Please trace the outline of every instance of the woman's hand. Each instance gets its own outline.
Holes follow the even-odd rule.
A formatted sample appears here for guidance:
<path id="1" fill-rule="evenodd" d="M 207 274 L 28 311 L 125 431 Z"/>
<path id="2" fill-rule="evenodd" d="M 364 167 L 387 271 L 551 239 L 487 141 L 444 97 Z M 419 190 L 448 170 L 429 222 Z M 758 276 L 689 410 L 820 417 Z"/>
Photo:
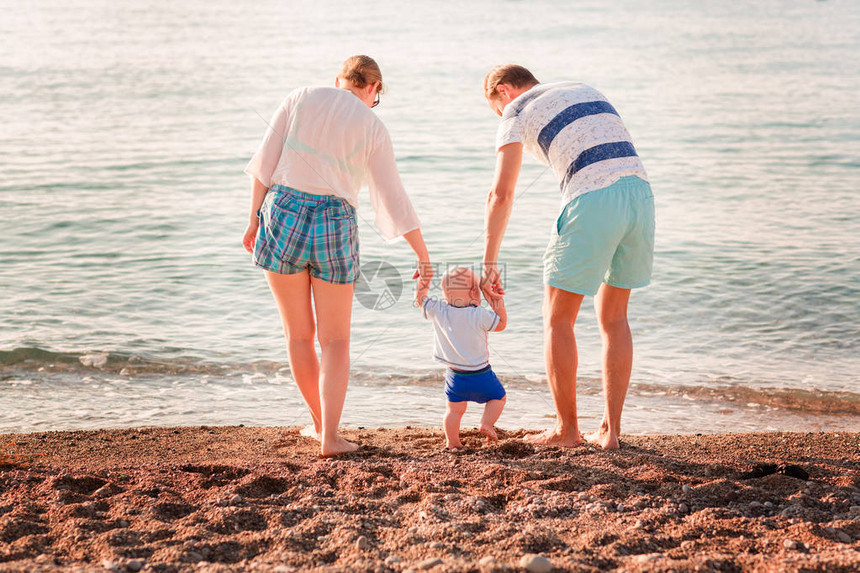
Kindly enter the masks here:
<path id="1" fill-rule="evenodd" d="M 424 299 L 428 295 L 429 289 L 434 272 L 430 259 L 429 254 L 420 229 L 414 229 L 402 235 L 413 250 L 418 258 L 418 266 L 412 278 L 419 280 L 416 290 L 415 305 L 420 308 Z"/>
<path id="2" fill-rule="evenodd" d="M 433 267 L 429 260 L 424 261 L 419 261 L 417 268 L 412 278 L 414 279 L 418 279 L 418 284 L 416 290 L 415 305 L 421 307 L 423 301 L 428 295 L 431 282 L 434 272 Z"/>
<path id="3" fill-rule="evenodd" d="M 483 268 L 482 277 L 480 283 L 481 289 L 487 302 L 492 305 L 495 301 L 502 298 L 505 293 L 504 289 L 501 283 L 501 274 L 497 263 L 493 262 L 485 262 Z"/>
<path id="4" fill-rule="evenodd" d="M 259 227 L 259 219 L 256 217 L 252 217 L 245 231 L 242 242 L 244 247 L 247 252 L 252 253 L 254 252 L 254 248 Z"/>

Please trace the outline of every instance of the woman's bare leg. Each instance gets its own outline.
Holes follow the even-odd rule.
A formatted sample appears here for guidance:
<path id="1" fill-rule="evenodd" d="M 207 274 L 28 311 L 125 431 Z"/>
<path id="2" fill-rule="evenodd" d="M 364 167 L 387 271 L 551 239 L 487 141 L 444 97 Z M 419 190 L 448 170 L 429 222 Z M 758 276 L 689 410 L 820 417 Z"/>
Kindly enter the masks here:
<path id="1" fill-rule="evenodd" d="M 311 300 L 311 284 L 308 271 L 289 275 L 266 272 L 268 282 L 279 309 L 287 345 L 288 357 L 292 376 L 295 380 L 312 416 L 314 428 L 317 435 L 321 432 L 321 412 L 319 396 L 319 364 L 315 347 L 315 324 Z"/>
<path id="2" fill-rule="evenodd" d="M 316 278 L 311 278 L 311 287 L 315 306 L 321 355 L 320 381 L 319 388 L 322 426 L 321 433 L 321 456 L 331 456 L 356 450 L 359 446 L 338 436 L 338 427 L 342 412 L 349 380 L 350 358 L 349 354 L 350 344 L 351 312 L 354 288 L 354 284 L 344 285 L 332 284 Z"/>

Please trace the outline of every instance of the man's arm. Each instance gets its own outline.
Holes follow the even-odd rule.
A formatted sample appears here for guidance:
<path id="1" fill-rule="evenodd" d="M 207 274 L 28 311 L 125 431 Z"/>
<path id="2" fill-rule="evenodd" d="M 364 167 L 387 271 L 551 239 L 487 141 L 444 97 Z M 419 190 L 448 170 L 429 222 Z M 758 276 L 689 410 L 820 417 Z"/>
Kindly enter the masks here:
<path id="1" fill-rule="evenodd" d="M 499 297 L 503 292 L 499 270 L 497 266 L 501 244 L 509 219 L 514 201 L 516 184 L 521 167 L 523 147 L 521 143 L 511 143 L 500 148 L 498 152 L 493 186 L 488 196 L 485 219 L 485 239 L 484 268 L 481 285 L 485 298 L 489 301 Z"/>

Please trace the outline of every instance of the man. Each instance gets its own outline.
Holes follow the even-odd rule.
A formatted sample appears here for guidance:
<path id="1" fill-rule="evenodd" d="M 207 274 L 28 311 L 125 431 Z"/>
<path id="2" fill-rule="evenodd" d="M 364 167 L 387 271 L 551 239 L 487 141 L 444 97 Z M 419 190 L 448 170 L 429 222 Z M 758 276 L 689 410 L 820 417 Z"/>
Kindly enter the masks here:
<path id="1" fill-rule="evenodd" d="M 501 243 L 512 208 L 524 149 L 553 169 L 561 185 L 562 207 L 544 257 L 545 298 L 543 308 L 545 355 L 548 377 L 557 413 L 556 427 L 526 438 L 532 443 L 573 447 L 581 443 L 576 410 L 576 380 L 577 358 L 574 326 L 584 295 L 593 295 L 603 346 L 603 379 L 605 410 L 601 427 L 587 438 L 605 449 L 617 449 L 621 415 L 631 373 L 633 354 L 632 338 L 627 320 L 627 306 L 631 289 L 649 284 L 653 259 L 654 203 L 647 175 L 620 117 L 603 95 L 585 84 L 569 82 L 542 85 L 524 66 L 504 65 L 492 69 L 484 80 L 484 89 L 490 108 L 503 118 L 496 138 L 497 158 L 494 183 L 488 197 L 482 289 L 488 301 L 502 292 L 497 264 Z"/>

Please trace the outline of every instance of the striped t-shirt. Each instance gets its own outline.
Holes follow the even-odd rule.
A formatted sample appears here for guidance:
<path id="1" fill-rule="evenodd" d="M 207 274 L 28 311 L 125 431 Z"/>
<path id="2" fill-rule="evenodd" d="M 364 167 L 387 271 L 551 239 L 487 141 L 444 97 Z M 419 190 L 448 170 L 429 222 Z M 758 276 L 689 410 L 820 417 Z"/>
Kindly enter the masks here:
<path id="1" fill-rule="evenodd" d="M 579 195 L 607 187 L 625 176 L 637 176 L 647 181 L 647 175 L 633 145 L 632 140 L 618 113 L 601 93 L 585 84 L 574 82 L 562 82 L 550 84 L 539 84 L 520 95 L 505 107 L 496 140 L 497 149 L 509 144 L 519 142 L 523 144 L 525 150 L 553 169 L 560 182 L 563 206 Z"/>

